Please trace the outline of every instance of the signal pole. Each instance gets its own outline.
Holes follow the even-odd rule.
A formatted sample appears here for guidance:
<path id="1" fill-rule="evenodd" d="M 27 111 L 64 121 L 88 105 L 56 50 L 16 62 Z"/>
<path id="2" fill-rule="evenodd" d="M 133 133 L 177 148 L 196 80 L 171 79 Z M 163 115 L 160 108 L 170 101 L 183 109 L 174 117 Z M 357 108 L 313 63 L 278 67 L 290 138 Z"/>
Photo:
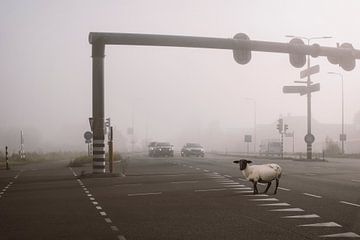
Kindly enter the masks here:
<path id="1" fill-rule="evenodd" d="M 8 146 L 6 146 L 5 149 L 5 154 L 6 166 L 6 170 L 7 170 L 11 169 L 9 168 L 8 159 Z"/>

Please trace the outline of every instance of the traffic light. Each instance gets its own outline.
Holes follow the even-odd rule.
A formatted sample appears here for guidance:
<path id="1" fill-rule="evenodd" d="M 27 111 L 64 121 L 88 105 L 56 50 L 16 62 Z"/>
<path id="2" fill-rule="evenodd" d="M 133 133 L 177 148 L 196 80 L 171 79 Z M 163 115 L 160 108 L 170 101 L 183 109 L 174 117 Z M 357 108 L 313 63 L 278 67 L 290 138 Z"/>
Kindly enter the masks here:
<path id="1" fill-rule="evenodd" d="M 279 132 L 280 134 L 283 130 L 283 119 L 281 118 L 279 119 L 278 120 L 277 129 Z"/>
<path id="2" fill-rule="evenodd" d="M 285 124 L 284 127 L 284 131 L 285 133 L 288 129 L 288 124 Z"/>
<path id="3" fill-rule="evenodd" d="M 236 62 L 243 65 L 247 64 L 251 59 L 251 51 L 245 48 L 241 48 L 243 49 L 233 50 L 233 56 Z M 245 40 L 250 40 L 250 39 L 246 34 L 242 33 L 239 33 L 234 36 L 234 39 Z"/>
<path id="4" fill-rule="evenodd" d="M 300 68 L 304 66 L 306 62 L 306 58 L 305 54 L 301 54 L 291 53 L 289 54 L 289 58 L 291 65 L 297 68 Z M 292 38 L 289 43 L 292 50 L 296 52 L 298 47 L 304 45 L 304 43 L 301 39 L 297 38 Z"/>
<path id="5" fill-rule="evenodd" d="M 329 62 L 333 64 L 340 65 L 340 67 L 347 71 L 350 71 L 354 69 L 356 64 L 355 59 L 355 58 L 352 53 L 353 52 L 349 52 L 349 54 L 340 56 L 328 56 L 327 58 Z M 354 49 L 351 43 L 344 43 L 339 46 L 336 47 L 346 49 L 352 50 Z"/>

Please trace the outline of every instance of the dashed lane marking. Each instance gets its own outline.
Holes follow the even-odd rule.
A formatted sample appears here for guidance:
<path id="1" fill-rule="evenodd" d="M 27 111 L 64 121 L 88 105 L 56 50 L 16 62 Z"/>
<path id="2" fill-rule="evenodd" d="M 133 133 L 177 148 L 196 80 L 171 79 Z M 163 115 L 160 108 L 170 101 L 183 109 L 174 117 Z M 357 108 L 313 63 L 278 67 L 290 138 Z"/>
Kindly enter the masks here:
<path id="1" fill-rule="evenodd" d="M 243 185 L 239 184 L 235 184 L 237 185 L 225 185 L 224 187 L 236 189 L 250 189 L 252 188 L 247 188 Z"/>
<path id="2" fill-rule="evenodd" d="M 312 194 L 308 193 L 303 193 L 304 195 L 316 198 L 322 198 L 322 196 Z"/>
<path id="3" fill-rule="evenodd" d="M 249 187 L 235 187 L 231 189 L 234 190 L 251 190 L 253 189 Z M 245 191 L 247 192 L 249 191 Z M 254 191 L 250 191 L 252 192 Z"/>
<path id="4" fill-rule="evenodd" d="M 142 196 L 155 195 L 159 195 L 163 193 L 161 192 L 152 192 L 148 193 L 138 193 L 128 194 L 129 197 L 136 196 Z"/>
<path id="5" fill-rule="evenodd" d="M 340 201 L 340 203 L 341 203 L 353 206 L 358 207 L 360 207 L 360 205 L 358 204 L 353 203 L 345 201 Z"/>
<path id="6" fill-rule="evenodd" d="M 245 195 L 243 196 L 254 197 L 267 197 L 270 195 L 264 194 L 252 194 L 250 195 Z"/>
<path id="7" fill-rule="evenodd" d="M 205 172 L 209 172 L 210 171 L 206 169 L 202 170 Z"/>
<path id="8" fill-rule="evenodd" d="M 95 201 L 91 202 L 95 205 L 98 205 L 98 202 Z"/>
<path id="9" fill-rule="evenodd" d="M 96 209 L 101 210 L 103 208 L 100 206 L 96 206 Z"/>
<path id="10" fill-rule="evenodd" d="M 290 206 L 290 204 L 286 203 L 271 203 L 267 204 L 260 204 L 257 206 Z"/>
<path id="11" fill-rule="evenodd" d="M 238 194 L 242 194 L 253 193 L 253 191 L 235 191 L 232 193 Z"/>
<path id="12" fill-rule="evenodd" d="M 119 231 L 119 229 L 115 226 L 110 226 L 110 228 L 114 231 Z"/>
<path id="13" fill-rule="evenodd" d="M 225 177 L 232 178 L 232 176 L 228 175 L 224 175 Z"/>
<path id="14" fill-rule="evenodd" d="M 219 191 L 223 191 L 228 189 L 224 188 L 218 188 L 216 189 L 203 189 L 193 190 L 196 192 L 204 192 Z"/>
<path id="15" fill-rule="evenodd" d="M 96 199 L 92 197 L 88 198 L 92 201 L 94 201 Z"/>
<path id="16" fill-rule="evenodd" d="M 241 178 L 237 178 L 241 181 L 248 181 L 248 180 Z"/>
<path id="17" fill-rule="evenodd" d="M 286 188 L 280 187 L 278 187 L 278 189 L 286 191 L 291 191 L 291 190 Z"/>
<path id="18" fill-rule="evenodd" d="M 196 183 L 199 181 L 176 181 L 174 182 L 170 182 L 173 184 L 178 184 L 191 183 Z"/>
<path id="19" fill-rule="evenodd" d="M 108 223 L 112 223 L 112 220 L 109 218 L 104 218 L 104 220 Z"/>
<path id="20" fill-rule="evenodd" d="M 261 199 L 249 199 L 249 201 L 280 201 L 278 199 L 274 198 L 265 198 Z"/>
<path id="21" fill-rule="evenodd" d="M 349 238 L 359 238 L 360 236 L 360 235 L 357 234 L 352 232 L 347 232 L 343 233 L 334 234 L 326 235 L 319 236 L 322 238 L 339 238 L 343 237 L 344 239 L 344 237 Z"/>
<path id="22" fill-rule="evenodd" d="M 309 214 L 305 215 L 301 215 L 285 216 L 281 218 L 284 218 L 299 219 L 316 218 L 320 218 L 320 216 L 316 214 Z"/>
<path id="23" fill-rule="evenodd" d="M 120 235 L 118 236 L 118 240 L 126 240 L 126 238 L 124 236 Z"/>
<path id="24" fill-rule="evenodd" d="M 99 212 L 101 216 L 106 216 L 107 215 L 106 212 Z"/>
<path id="25" fill-rule="evenodd" d="M 324 222 L 322 223 L 306 224 L 298 225 L 298 227 L 343 227 L 337 223 L 333 222 Z"/>
<path id="26" fill-rule="evenodd" d="M 277 212 L 303 212 L 304 210 L 300 208 L 286 208 L 282 209 L 272 209 L 268 211 Z"/>

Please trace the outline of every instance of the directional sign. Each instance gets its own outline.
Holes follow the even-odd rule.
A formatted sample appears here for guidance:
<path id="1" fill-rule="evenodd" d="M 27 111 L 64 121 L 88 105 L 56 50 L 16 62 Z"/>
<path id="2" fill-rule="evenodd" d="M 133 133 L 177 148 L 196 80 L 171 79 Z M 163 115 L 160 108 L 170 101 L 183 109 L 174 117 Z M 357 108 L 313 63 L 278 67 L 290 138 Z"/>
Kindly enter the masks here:
<path id="1" fill-rule="evenodd" d="M 248 143 L 252 142 L 252 136 L 250 135 L 245 135 L 244 137 L 244 141 Z"/>
<path id="2" fill-rule="evenodd" d="M 309 88 L 306 86 L 284 86 L 283 89 L 283 93 L 299 93 L 300 95 L 304 95 L 308 93 L 308 89 L 311 92 L 315 92 L 320 90 L 320 83 L 316 83 L 309 86 Z"/>
<path id="3" fill-rule="evenodd" d="M 319 65 L 315 65 L 311 67 L 304 70 L 300 72 L 300 78 L 304 78 L 311 75 L 318 73 L 320 70 L 320 69 Z"/>

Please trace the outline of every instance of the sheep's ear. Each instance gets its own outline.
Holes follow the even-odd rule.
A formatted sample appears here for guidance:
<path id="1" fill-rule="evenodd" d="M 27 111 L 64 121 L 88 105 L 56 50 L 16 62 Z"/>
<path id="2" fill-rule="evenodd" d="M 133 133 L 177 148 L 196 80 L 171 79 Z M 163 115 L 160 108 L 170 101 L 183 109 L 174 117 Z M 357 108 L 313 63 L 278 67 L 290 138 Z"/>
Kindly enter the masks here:
<path id="1" fill-rule="evenodd" d="M 241 160 L 236 160 L 232 162 L 238 164 L 240 161 Z"/>
<path id="2" fill-rule="evenodd" d="M 247 163 L 252 163 L 252 161 L 250 160 L 246 160 Z"/>

